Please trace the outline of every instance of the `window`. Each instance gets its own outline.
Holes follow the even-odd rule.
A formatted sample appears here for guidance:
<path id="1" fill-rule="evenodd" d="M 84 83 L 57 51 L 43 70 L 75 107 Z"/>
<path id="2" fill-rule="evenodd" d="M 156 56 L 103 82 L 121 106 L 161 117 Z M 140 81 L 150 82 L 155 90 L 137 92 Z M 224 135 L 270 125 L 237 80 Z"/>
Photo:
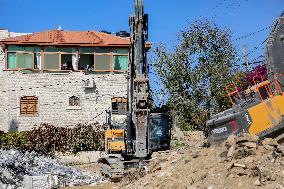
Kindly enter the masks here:
<path id="1" fill-rule="evenodd" d="M 24 69 L 28 68 L 32 69 L 33 67 L 34 62 L 34 58 L 33 54 L 29 53 L 16 53 L 8 52 L 8 56 L 7 60 L 8 60 L 7 64 L 7 68 L 10 69 L 15 69 L 20 68 Z"/>
<path id="2" fill-rule="evenodd" d="M 84 70 L 93 71 L 94 69 L 93 70 L 94 66 L 94 54 L 80 54 L 79 63 L 79 70 Z"/>
<path id="3" fill-rule="evenodd" d="M 59 54 L 44 54 L 44 69 L 47 70 L 59 70 Z"/>
<path id="4" fill-rule="evenodd" d="M 78 60 L 77 49 L 73 48 L 60 48 L 61 60 L 61 70 L 78 70 Z"/>
<path id="5" fill-rule="evenodd" d="M 95 70 L 98 71 L 109 71 L 111 70 L 110 65 L 110 55 L 96 55 L 95 58 Z"/>
<path id="6" fill-rule="evenodd" d="M 115 113 L 119 114 L 120 113 L 125 113 L 127 110 L 127 99 L 122 97 L 116 97 L 112 98 L 112 112 Z"/>
<path id="7" fill-rule="evenodd" d="M 268 98 L 269 98 L 269 93 L 266 87 L 266 86 L 269 87 L 266 85 L 263 86 L 258 88 L 259 92 L 260 95 L 262 100 L 264 100 Z"/>
<path id="8" fill-rule="evenodd" d="M 113 70 L 128 70 L 128 56 L 122 55 L 117 55 L 113 56 Z"/>
<path id="9" fill-rule="evenodd" d="M 124 71 L 128 70 L 128 52 L 129 52 L 128 48 L 117 48 L 113 49 L 103 48 L 96 48 L 95 51 L 95 63 L 94 70 L 97 71 Z"/>
<path id="10" fill-rule="evenodd" d="M 7 64 L 7 68 L 10 69 L 18 68 L 17 67 L 17 60 L 16 62 L 17 58 L 16 53 L 14 53 L 8 52 L 7 62 L 8 60 Z"/>
<path id="11" fill-rule="evenodd" d="M 75 96 L 71 96 L 69 99 L 69 106 L 80 106 L 80 98 Z"/>
<path id="12" fill-rule="evenodd" d="M 20 102 L 20 115 L 33 116 L 37 115 L 38 113 L 38 98 L 34 96 L 23 96 L 25 97 L 21 97 Z"/>
<path id="13" fill-rule="evenodd" d="M 17 53 L 17 68 L 33 68 L 33 54 L 23 53 Z"/>
<path id="14" fill-rule="evenodd" d="M 62 54 L 61 57 L 61 70 L 74 70 L 72 62 L 72 54 Z"/>
<path id="15" fill-rule="evenodd" d="M 80 48 L 79 51 L 79 59 L 78 66 L 79 70 L 83 70 L 94 71 L 94 53 L 95 49 L 94 48 L 90 48 L 86 47 L 84 48 Z"/>
<path id="16" fill-rule="evenodd" d="M 113 56 L 112 69 L 115 71 L 124 71 L 128 70 L 128 66 L 129 62 L 128 55 L 129 50 L 126 48 L 120 48 L 116 49 L 113 49 Z"/>
<path id="17" fill-rule="evenodd" d="M 47 46 L 42 47 L 40 46 L 29 46 L 11 45 L 7 45 L 7 69 L 17 70 L 20 69 L 45 70 L 48 71 L 73 70 L 82 70 L 98 72 L 124 72 L 128 70 L 128 65 L 129 63 L 128 56 L 129 48 L 115 48 L 93 47 L 85 47 L 75 48 L 69 47 Z"/>
<path id="18" fill-rule="evenodd" d="M 12 45 L 8 45 L 7 52 L 7 69 L 38 69 L 38 64 L 40 64 L 39 60 L 37 58 L 38 54 L 40 53 L 41 49 L 40 47 L 32 46 L 22 46 Z"/>
<path id="19" fill-rule="evenodd" d="M 64 47 L 60 48 L 51 46 L 44 48 L 44 69 L 47 70 L 77 70 L 78 56 L 75 48 L 68 48 Z"/>

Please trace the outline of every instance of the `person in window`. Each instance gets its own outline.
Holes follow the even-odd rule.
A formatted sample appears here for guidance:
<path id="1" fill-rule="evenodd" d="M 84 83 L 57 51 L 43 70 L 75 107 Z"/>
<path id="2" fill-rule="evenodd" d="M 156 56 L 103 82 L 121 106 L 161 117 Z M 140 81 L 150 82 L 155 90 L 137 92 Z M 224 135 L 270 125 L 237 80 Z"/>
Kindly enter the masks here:
<path id="1" fill-rule="evenodd" d="M 61 69 L 64 70 L 70 70 L 74 71 L 73 66 L 71 61 L 67 61 L 63 64 L 62 65 Z"/>

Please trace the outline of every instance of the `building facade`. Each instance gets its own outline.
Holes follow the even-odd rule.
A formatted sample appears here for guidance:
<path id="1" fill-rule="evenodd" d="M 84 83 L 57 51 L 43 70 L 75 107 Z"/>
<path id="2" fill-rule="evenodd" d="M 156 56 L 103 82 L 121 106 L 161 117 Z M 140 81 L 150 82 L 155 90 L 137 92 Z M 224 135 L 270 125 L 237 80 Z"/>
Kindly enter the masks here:
<path id="1" fill-rule="evenodd" d="M 0 129 L 6 132 L 11 131 L 18 131 L 29 130 L 42 123 L 46 123 L 58 126 L 72 126 L 82 123 L 98 123 L 102 124 L 106 123 L 106 110 L 117 109 L 126 109 L 127 85 L 130 39 L 127 37 L 120 37 L 101 32 L 89 31 L 72 31 L 54 30 L 30 34 L 23 34 L 9 33 L 8 31 L 0 30 L 1 47 L 0 52 Z"/>

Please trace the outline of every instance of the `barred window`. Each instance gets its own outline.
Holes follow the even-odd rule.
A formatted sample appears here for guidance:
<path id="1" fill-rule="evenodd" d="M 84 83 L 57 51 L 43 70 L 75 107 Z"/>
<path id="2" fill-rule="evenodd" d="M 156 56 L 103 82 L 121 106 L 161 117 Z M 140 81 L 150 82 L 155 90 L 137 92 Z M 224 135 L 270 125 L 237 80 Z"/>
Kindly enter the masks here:
<path id="1" fill-rule="evenodd" d="M 38 114 L 38 97 L 32 96 L 23 96 L 25 97 L 21 97 L 20 102 L 20 115 L 34 116 Z"/>

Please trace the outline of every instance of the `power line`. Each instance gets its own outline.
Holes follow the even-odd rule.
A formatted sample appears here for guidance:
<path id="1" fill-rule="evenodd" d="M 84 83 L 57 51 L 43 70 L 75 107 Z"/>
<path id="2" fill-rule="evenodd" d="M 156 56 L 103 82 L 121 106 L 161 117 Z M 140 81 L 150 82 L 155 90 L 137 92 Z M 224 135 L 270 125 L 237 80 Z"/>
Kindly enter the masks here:
<path id="1" fill-rule="evenodd" d="M 254 35 L 259 33 L 268 29 L 271 29 L 272 27 L 272 25 L 269 26 L 264 28 L 263 28 L 259 30 L 245 35 L 237 38 L 232 41 L 238 41 L 238 40 L 246 38 Z"/>
<path id="2" fill-rule="evenodd" d="M 258 61 L 250 62 L 249 65 L 253 65 L 263 63 L 265 62 L 265 60 L 262 60 Z"/>
<path id="3" fill-rule="evenodd" d="M 221 0 L 212 10 L 214 11 L 219 7 L 227 1 L 225 0 Z"/>
<path id="4" fill-rule="evenodd" d="M 256 61 L 260 58 L 264 58 L 264 56 L 263 55 L 259 55 L 259 56 L 255 58 L 251 61 L 250 60 L 249 64 L 255 62 Z"/>
<path id="5" fill-rule="evenodd" d="M 227 7 L 225 3 L 227 1 L 223 1 L 225 2 L 221 4 L 220 2 L 220 5 L 225 5 L 221 8 L 221 11 L 219 11 L 212 16 L 212 19 L 216 18 L 217 16 L 222 14 L 223 13 L 223 15 L 227 15 L 233 11 L 239 9 L 237 8 L 241 7 L 242 3 L 241 0 L 236 0 L 232 2 L 231 1 L 227 2 L 230 4 L 227 4 Z M 222 10 L 228 10 L 225 12 L 221 12 L 223 11 Z M 246 2 L 249 0 L 245 0 Z"/>

